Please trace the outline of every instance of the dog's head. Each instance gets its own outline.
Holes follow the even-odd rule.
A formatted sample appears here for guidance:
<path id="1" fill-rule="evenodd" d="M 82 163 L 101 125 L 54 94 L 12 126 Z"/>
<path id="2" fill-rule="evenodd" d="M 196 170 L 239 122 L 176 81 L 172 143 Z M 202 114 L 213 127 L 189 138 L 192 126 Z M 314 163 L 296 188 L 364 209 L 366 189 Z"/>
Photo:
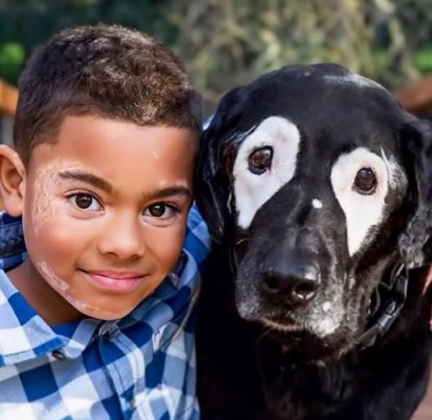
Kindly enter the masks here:
<path id="1" fill-rule="evenodd" d="M 424 264 L 431 259 L 425 256 L 425 247 L 432 225 L 432 132 L 429 124 L 409 116 L 382 86 L 335 65 L 288 66 L 260 78 L 252 84 L 233 90 L 223 98 L 213 120 L 203 136 L 197 174 L 197 200 L 214 240 L 230 247 L 236 271 L 235 290 L 236 307 L 241 317 L 267 327 L 288 345 L 308 342 L 321 352 L 341 354 L 353 346 L 364 329 L 373 289 L 399 258 L 412 267 Z"/>

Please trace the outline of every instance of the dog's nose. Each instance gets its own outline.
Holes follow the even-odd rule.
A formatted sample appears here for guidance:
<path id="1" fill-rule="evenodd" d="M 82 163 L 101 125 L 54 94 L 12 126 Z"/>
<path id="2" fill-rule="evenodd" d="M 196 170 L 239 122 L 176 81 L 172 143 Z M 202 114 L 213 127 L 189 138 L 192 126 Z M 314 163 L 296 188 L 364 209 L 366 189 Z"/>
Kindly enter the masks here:
<path id="1" fill-rule="evenodd" d="M 301 261 L 290 261 L 285 260 L 280 264 L 270 264 L 268 269 L 261 273 L 260 291 L 269 297 L 279 295 L 288 301 L 291 305 L 299 305 L 308 303 L 315 295 L 318 289 L 320 278 L 320 272 L 318 266 L 313 263 Z"/>

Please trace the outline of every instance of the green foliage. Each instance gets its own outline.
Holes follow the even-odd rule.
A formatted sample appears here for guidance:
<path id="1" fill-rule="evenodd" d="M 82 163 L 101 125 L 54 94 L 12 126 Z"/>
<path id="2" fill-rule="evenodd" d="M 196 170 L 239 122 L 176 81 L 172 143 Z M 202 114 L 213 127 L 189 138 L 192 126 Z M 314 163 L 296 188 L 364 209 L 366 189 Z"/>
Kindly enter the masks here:
<path id="1" fill-rule="evenodd" d="M 165 19 L 162 9 L 172 0 L 18 0 L 0 0 L 0 46 L 11 43 L 19 44 L 27 57 L 33 49 L 45 41 L 55 32 L 65 28 L 78 25 L 95 24 L 102 22 L 107 23 L 115 23 L 138 29 L 148 33 L 168 44 L 177 38 L 177 30 Z M 0 68 L 0 77 L 5 78 L 14 83 L 17 81 L 21 68 L 12 61 L 1 63 Z"/>
<path id="2" fill-rule="evenodd" d="M 25 53 L 23 48 L 21 44 L 16 42 L 8 42 L 0 45 L 0 64 L 1 74 L 2 78 L 10 83 L 14 83 L 21 69 L 25 59 Z"/>
<path id="3" fill-rule="evenodd" d="M 198 87 L 204 93 L 209 113 L 225 90 L 250 81 L 263 73 L 291 63 L 337 62 L 383 83 L 391 89 L 418 78 L 424 73 L 432 71 L 432 11 L 431 0 L 135 0 L 0 0 L 0 76 L 15 83 L 23 62 L 23 55 L 28 56 L 34 48 L 60 29 L 80 24 L 117 23 L 147 32 L 174 49 L 192 71 Z"/>
<path id="4" fill-rule="evenodd" d="M 432 46 L 429 47 L 420 49 L 414 53 L 414 59 L 415 65 L 419 70 L 422 74 L 427 74 L 432 72 Z"/>
<path id="5" fill-rule="evenodd" d="M 177 43 L 177 50 L 193 71 L 199 87 L 212 107 L 222 92 L 229 88 L 246 82 L 265 72 L 293 63 L 336 62 L 362 74 L 377 80 L 391 89 L 420 77 L 419 64 L 414 52 L 426 42 L 431 42 L 432 30 L 432 9 L 430 0 L 274 0 L 218 0 L 201 0 L 195 7 L 191 7 L 190 0 L 177 0 L 173 5 L 171 13 L 168 17 L 188 37 L 181 37 Z"/>

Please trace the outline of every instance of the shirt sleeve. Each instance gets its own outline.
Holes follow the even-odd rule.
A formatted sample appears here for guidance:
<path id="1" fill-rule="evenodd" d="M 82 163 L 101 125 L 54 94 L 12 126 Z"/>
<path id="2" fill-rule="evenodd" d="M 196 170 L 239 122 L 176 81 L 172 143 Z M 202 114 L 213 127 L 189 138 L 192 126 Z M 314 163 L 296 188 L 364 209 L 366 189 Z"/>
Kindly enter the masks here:
<path id="1" fill-rule="evenodd" d="M 168 390 L 173 401 L 177 400 L 175 411 L 170 413 L 170 417 L 174 420 L 199 420 L 200 416 L 196 393 L 196 374 L 195 339 L 194 335 L 195 329 L 196 312 L 195 301 L 199 287 L 199 279 L 210 251 L 211 241 L 207 227 L 194 202 L 189 214 L 184 248 L 184 252 L 188 255 L 187 263 L 180 272 L 182 279 L 181 284 L 187 284 L 191 289 L 191 296 L 189 302 L 165 330 L 169 338 L 168 344 L 164 350 L 165 355 L 164 372 L 164 383 Z M 169 333 L 170 328 L 175 329 Z M 189 280 L 192 276 L 193 281 Z"/>
<path id="2" fill-rule="evenodd" d="M 0 212 L 0 268 L 6 271 L 11 269 L 22 263 L 26 257 L 26 250 L 24 240 L 22 222 L 21 218 L 16 218 L 11 216 L 4 212 Z"/>

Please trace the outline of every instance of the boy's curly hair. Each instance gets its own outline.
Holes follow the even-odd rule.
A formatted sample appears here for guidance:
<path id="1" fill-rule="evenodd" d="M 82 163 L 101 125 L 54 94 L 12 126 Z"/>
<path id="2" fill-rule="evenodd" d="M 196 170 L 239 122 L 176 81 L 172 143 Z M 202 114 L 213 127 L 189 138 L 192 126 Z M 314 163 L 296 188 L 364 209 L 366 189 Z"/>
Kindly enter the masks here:
<path id="1" fill-rule="evenodd" d="M 14 144 L 25 165 L 28 165 L 33 148 L 40 143 L 55 143 L 63 118 L 68 115 L 95 115 L 128 121 L 141 125 L 160 125 L 191 129 L 198 136 L 201 129 L 201 99 L 182 63 L 171 50 L 143 33 L 118 26 L 97 25 L 77 27 L 59 32 L 31 56 L 19 80 L 19 97 L 14 126 Z"/>

